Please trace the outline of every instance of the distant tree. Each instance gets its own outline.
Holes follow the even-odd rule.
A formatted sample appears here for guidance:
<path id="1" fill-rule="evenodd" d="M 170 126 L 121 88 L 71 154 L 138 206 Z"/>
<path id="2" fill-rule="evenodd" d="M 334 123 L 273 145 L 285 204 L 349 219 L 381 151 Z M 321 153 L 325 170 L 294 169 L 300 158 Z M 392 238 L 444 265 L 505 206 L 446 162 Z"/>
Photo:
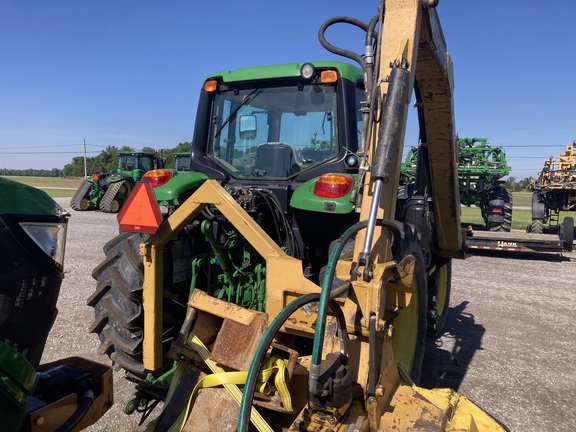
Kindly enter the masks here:
<path id="1" fill-rule="evenodd" d="M 511 176 L 504 182 L 503 187 L 505 187 L 507 189 L 514 191 L 516 190 L 516 181 L 515 177 Z"/>
<path id="2" fill-rule="evenodd" d="M 97 172 L 101 173 L 112 172 L 117 170 L 118 164 L 118 148 L 114 146 L 109 146 L 97 156 L 98 164 L 99 164 Z"/>
<path id="3" fill-rule="evenodd" d="M 532 182 L 533 178 L 532 177 L 528 177 L 524 179 L 519 181 L 518 184 L 518 190 L 528 190 L 528 189 Z"/>
<path id="4" fill-rule="evenodd" d="M 66 177 L 84 177 L 84 158 L 80 156 L 73 158 L 71 163 L 65 165 L 63 169 L 63 175 Z"/>

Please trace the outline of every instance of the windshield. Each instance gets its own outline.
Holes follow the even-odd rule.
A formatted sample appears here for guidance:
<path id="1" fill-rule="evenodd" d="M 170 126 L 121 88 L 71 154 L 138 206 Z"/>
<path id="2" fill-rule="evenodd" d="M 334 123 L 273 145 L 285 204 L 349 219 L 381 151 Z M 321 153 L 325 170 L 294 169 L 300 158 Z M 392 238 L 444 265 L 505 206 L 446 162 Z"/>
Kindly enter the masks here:
<path id="1" fill-rule="evenodd" d="M 125 171 L 131 171 L 137 169 L 145 171 L 149 171 L 153 169 L 153 161 L 152 157 L 140 155 L 119 155 L 119 169 Z"/>
<path id="2" fill-rule="evenodd" d="M 178 155 L 176 156 L 175 157 L 175 170 L 180 171 L 189 171 L 190 161 L 190 155 Z"/>
<path id="3" fill-rule="evenodd" d="M 216 94 L 213 103 L 213 114 L 208 155 L 235 177 L 261 177 L 286 178 L 336 156 L 339 152 L 335 132 L 336 115 L 335 90 L 332 85 L 300 85 L 239 90 L 227 90 Z"/>

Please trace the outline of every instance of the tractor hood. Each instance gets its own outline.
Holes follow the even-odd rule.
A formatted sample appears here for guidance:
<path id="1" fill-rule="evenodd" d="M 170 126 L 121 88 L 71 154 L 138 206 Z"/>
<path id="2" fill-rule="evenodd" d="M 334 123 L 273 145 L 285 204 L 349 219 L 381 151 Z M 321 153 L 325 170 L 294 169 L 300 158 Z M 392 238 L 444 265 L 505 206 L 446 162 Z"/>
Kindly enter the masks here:
<path id="1" fill-rule="evenodd" d="M 68 213 L 59 205 L 45 192 L 30 186 L 4 178 L 0 178 L 0 214 L 14 214 L 33 215 L 56 216 L 63 216 Z"/>

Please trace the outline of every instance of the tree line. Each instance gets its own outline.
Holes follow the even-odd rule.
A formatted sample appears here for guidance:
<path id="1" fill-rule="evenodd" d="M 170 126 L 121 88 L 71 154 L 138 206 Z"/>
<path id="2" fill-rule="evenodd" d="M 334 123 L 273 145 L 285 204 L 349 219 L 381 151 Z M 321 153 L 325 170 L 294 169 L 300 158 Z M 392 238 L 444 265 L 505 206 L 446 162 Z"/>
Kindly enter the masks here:
<path id="1" fill-rule="evenodd" d="M 77 156 L 72 159 L 71 163 L 65 165 L 62 170 L 55 168 L 50 170 L 40 169 L 27 169 L 23 170 L 7 169 L 3 169 L 0 173 L 6 176 L 24 176 L 47 177 L 84 177 L 84 156 Z M 114 172 L 118 166 L 118 151 L 133 151 L 135 150 L 127 146 L 120 148 L 113 146 L 109 146 L 97 156 L 86 158 L 87 174 L 97 173 Z M 168 169 L 174 167 L 174 153 L 191 152 L 191 142 L 181 142 L 176 147 L 169 149 L 162 149 L 162 156 L 166 161 L 165 165 Z M 532 176 L 518 181 L 515 177 L 510 177 L 504 181 L 502 186 L 513 191 L 520 191 L 527 190 L 533 179 Z M 140 151 L 147 152 L 154 152 L 157 150 L 146 146 Z"/>
<path id="2" fill-rule="evenodd" d="M 520 180 L 518 180 L 514 177 L 510 177 L 504 182 L 503 186 L 507 189 L 514 191 L 514 192 L 527 190 L 534 179 L 530 177 Z"/>
<path id="3" fill-rule="evenodd" d="M 9 176 L 20 176 L 43 177 L 63 177 L 63 170 L 55 168 L 50 170 L 42 169 L 8 169 L 4 168 L 0 170 L 0 175 Z"/>

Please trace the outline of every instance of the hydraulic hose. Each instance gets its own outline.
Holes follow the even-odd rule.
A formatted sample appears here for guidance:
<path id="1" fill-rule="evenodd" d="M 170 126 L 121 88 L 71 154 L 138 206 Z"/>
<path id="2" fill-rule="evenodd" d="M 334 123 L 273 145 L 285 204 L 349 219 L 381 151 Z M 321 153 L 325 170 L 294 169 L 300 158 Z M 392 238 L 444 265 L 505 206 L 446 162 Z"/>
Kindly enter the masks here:
<path id="1" fill-rule="evenodd" d="M 335 275 L 335 264 L 347 242 L 355 236 L 360 230 L 368 227 L 369 221 L 365 220 L 359 222 L 348 229 L 340 238 L 330 255 L 320 294 L 317 323 L 314 340 L 312 358 L 310 370 L 309 391 L 315 388 L 315 385 L 320 373 L 320 366 L 322 355 L 322 348 L 324 341 L 324 334 L 326 326 L 326 321 L 328 309 L 328 303 L 330 299 L 332 282 Z M 388 220 L 376 219 L 376 225 L 385 226 L 393 233 L 393 239 L 392 250 L 396 249 L 400 241 L 401 235 L 399 228 Z"/>
<path id="2" fill-rule="evenodd" d="M 375 29 L 380 20 L 381 15 L 377 15 L 372 18 L 369 24 L 355 18 L 344 16 L 333 17 L 322 24 L 318 32 L 318 39 L 322 46 L 329 51 L 335 54 L 352 59 L 359 64 L 363 71 L 367 96 L 370 99 L 374 82 L 374 56 L 373 41 L 378 40 L 379 34 Z M 338 23 L 351 24 L 361 29 L 366 32 L 365 43 L 365 52 L 364 57 L 354 52 L 334 46 L 327 41 L 325 34 L 327 28 Z"/>
<path id="3" fill-rule="evenodd" d="M 294 300 L 278 314 L 266 331 L 257 349 L 249 370 L 240 407 L 237 432 L 245 432 L 249 431 L 249 423 L 252 401 L 259 372 L 264 361 L 268 348 L 271 344 L 276 334 L 284 323 L 296 310 L 309 303 L 320 300 L 314 341 L 312 361 L 309 383 L 309 389 L 314 388 L 319 374 L 319 368 L 325 331 L 328 308 L 332 310 L 336 317 L 339 326 L 341 345 L 344 345 L 344 339 L 346 335 L 346 324 L 344 315 L 339 305 L 333 298 L 341 294 L 343 290 L 332 291 L 331 287 L 335 274 L 335 262 L 341 254 L 345 244 L 360 231 L 368 226 L 368 221 L 361 221 L 347 230 L 341 237 L 331 253 L 324 279 L 321 293 L 312 293 L 304 295 Z M 399 228 L 388 220 L 377 219 L 377 225 L 387 227 L 393 234 L 392 250 L 396 249 L 400 241 L 401 235 Z"/>
<path id="4" fill-rule="evenodd" d="M 318 32 L 318 38 L 322 46 L 328 51 L 341 56 L 350 58 L 359 64 L 364 72 L 366 72 L 366 67 L 365 62 L 362 56 L 351 51 L 336 47 L 328 42 L 325 37 L 325 32 L 328 27 L 337 23 L 342 23 L 351 24 L 367 32 L 369 28 L 369 25 L 358 19 L 346 16 L 337 16 L 339 17 L 334 17 L 324 22 L 321 26 Z"/>
<path id="5" fill-rule="evenodd" d="M 266 331 L 258 346 L 250 367 L 244 388 L 239 413 L 238 425 L 237 432 L 248 432 L 250 415 L 253 397 L 259 372 L 265 359 L 268 349 L 277 333 L 285 322 L 296 310 L 309 303 L 318 301 L 320 297 L 320 293 L 310 293 L 297 298 L 285 307 L 275 318 Z M 330 306 L 336 316 L 341 334 L 345 334 L 346 326 L 343 313 L 336 301 L 331 301 Z"/>
<path id="6" fill-rule="evenodd" d="M 73 430 L 84 417 L 86 415 L 94 401 L 95 397 L 93 391 L 89 389 L 90 390 L 85 391 L 80 398 L 76 411 L 61 425 L 57 428 L 55 432 L 69 432 Z"/>
<path id="7" fill-rule="evenodd" d="M 311 381 L 317 378 L 317 371 L 313 371 L 315 365 L 319 367 L 321 356 L 321 347 L 323 343 L 324 335 L 326 324 L 325 319 L 327 315 L 327 308 L 330 297 L 331 287 L 335 272 L 335 264 L 348 240 L 352 239 L 359 231 L 367 226 L 367 221 L 361 221 L 349 228 L 340 238 L 333 249 L 328 261 L 320 295 L 317 324 L 315 333 L 311 366 L 310 375 Z"/>

